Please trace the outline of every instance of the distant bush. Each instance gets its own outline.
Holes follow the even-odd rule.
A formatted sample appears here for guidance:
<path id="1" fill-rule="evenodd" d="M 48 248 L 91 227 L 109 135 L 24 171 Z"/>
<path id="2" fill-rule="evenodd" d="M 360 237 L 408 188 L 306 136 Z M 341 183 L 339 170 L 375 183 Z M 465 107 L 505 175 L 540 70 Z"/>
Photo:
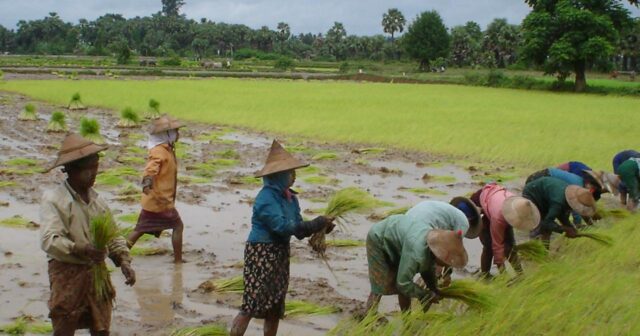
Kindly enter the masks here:
<path id="1" fill-rule="evenodd" d="M 284 70 L 294 69 L 294 60 L 288 57 L 281 57 L 275 62 L 274 67 L 275 69 Z"/>
<path id="2" fill-rule="evenodd" d="M 164 59 L 160 61 L 160 64 L 164 66 L 180 66 L 182 63 L 182 61 L 179 55 L 175 55 Z"/>
<path id="3" fill-rule="evenodd" d="M 244 49 L 239 49 L 234 53 L 233 58 L 237 60 L 241 60 L 253 58 L 261 60 L 277 60 L 282 57 L 278 54 L 272 53 L 266 53 L 255 49 L 243 48 Z"/>

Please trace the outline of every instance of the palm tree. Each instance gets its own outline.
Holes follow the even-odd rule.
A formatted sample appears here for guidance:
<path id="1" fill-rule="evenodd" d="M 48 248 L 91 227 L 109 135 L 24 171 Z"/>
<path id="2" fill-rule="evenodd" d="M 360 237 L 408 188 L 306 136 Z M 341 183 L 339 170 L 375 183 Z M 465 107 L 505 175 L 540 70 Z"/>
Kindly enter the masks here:
<path id="1" fill-rule="evenodd" d="M 384 32 L 391 34 L 391 39 L 393 42 L 395 32 L 403 32 L 404 26 L 406 22 L 404 15 L 396 8 L 390 8 L 387 13 L 383 14 L 382 24 Z"/>

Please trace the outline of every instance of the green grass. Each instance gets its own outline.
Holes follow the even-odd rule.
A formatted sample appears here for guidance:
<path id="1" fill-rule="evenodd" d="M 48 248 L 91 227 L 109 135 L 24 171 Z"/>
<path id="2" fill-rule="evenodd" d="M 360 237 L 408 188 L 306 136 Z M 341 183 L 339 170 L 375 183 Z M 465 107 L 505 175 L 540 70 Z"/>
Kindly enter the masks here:
<path id="1" fill-rule="evenodd" d="M 347 82 L 308 82 L 277 80 L 212 79 L 207 81 L 160 80 L 154 81 L 13 81 L 5 83 L 4 89 L 25 93 L 37 98 L 63 104 L 73 92 L 82 92 L 87 104 L 120 109 L 126 106 L 145 110 L 148 96 L 162 96 L 164 108 L 180 119 L 219 123 L 312 138 L 334 142 L 359 142 L 445 154 L 487 161 L 518 163 L 524 165 L 534 164 L 540 167 L 569 160 L 583 161 L 596 168 L 609 168 L 611 156 L 622 148 L 632 148 L 638 144 L 630 137 L 620 137 L 620 134 L 632 134 L 640 119 L 640 114 L 636 114 L 639 98 L 551 93 L 546 92 L 443 85 L 414 85 L 362 84 Z M 612 120 L 626 120 L 615 127 L 602 127 L 610 124 Z M 501 135 L 495 137 L 496 127 Z M 219 96 L 228 97 L 221 102 Z"/>
<path id="2" fill-rule="evenodd" d="M 38 334 L 50 334 L 54 331 L 51 323 L 47 323 L 41 322 L 37 320 L 30 316 L 22 316 L 15 319 L 12 323 L 0 326 L 0 330 L 3 334 L 12 335 Z"/>
<path id="3" fill-rule="evenodd" d="M 104 171 L 98 174 L 96 178 L 96 184 L 100 185 L 109 186 L 118 186 L 123 184 L 126 182 L 125 177 L 134 178 L 141 176 L 141 172 L 133 168 L 129 167 L 118 167 Z"/>
<path id="4" fill-rule="evenodd" d="M 339 182 L 339 180 L 326 177 L 327 176 L 323 176 L 317 175 L 319 176 L 308 176 L 301 179 L 305 182 L 305 183 L 319 185 L 337 185 Z"/>
<path id="5" fill-rule="evenodd" d="M 137 223 L 138 219 L 139 213 L 128 213 L 130 214 L 121 215 L 117 217 L 117 220 L 123 222 L 131 224 L 133 224 Z"/>
<path id="6" fill-rule="evenodd" d="M 19 184 L 13 181 L 0 181 L 0 188 L 11 187 L 17 187 Z"/>
<path id="7" fill-rule="evenodd" d="M 285 317 L 303 316 L 304 315 L 309 316 L 322 315 L 326 315 L 338 312 L 340 310 L 336 307 L 330 306 L 322 306 L 309 302 L 297 300 L 290 300 L 285 302 Z"/>
<path id="8" fill-rule="evenodd" d="M 0 226 L 16 228 L 32 228 L 36 227 L 31 221 L 19 215 L 11 217 L 0 220 Z"/>
<path id="9" fill-rule="evenodd" d="M 447 193 L 433 188 L 419 188 L 415 187 L 417 188 L 402 188 L 399 190 L 406 190 L 415 194 L 424 195 L 434 195 L 436 196 L 447 195 Z"/>
<path id="10" fill-rule="evenodd" d="M 191 327 L 186 327 L 174 330 L 169 336 L 225 336 L 229 334 L 225 326 L 217 324 L 208 324 L 204 325 Z"/>
<path id="11" fill-rule="evenodd" d="M 336 153 L 330 152 L 322 152 L 315 155 L 310 159 L 316 161 L 325 160 L 333 160 L 338 158 L 338 156 Z"/>
<path id="12" fill-rule="evenodd" d="M 129 146 L 125 148 L 125 152 L 132 154 L 138 155 L 142 155 L 142 157 L 146 157 L 147 153 L 147 149 L 141 147 L 135 146 Z M 132 138 L 132 135 L 129 135 L 129 138 Z"/>
<path id="13" fill-rule="evenodd" d="M 41 163 L 38 160 L 30 158 L 15 158 L 5 161 L 5 165 L 9 166 L 20 167 L 32 167 L 36 166 Z"/>
<path id="14" fill-rule="evenodd" d="M 130 251 L 130 255 L 133 256 L 145 256 L 164 255 L 170 253 L 170 252 L 171 251 L 166 248 L 162 247 L 150 247 L 138 246 L 134 246 Z"/>

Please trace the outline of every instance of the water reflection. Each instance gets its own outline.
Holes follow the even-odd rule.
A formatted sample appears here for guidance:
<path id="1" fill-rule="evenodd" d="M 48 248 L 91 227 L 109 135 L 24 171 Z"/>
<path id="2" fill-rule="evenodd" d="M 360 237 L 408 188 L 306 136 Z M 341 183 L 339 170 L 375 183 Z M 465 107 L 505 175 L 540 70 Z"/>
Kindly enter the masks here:
<path id="1" fill-rule="evenodd" d="M 183 275 L 182 264 L 177 265 L 170 265 L 169 272 L 164 272 L 160 269 L 148 270 L 144 270 L 144 273 L 138 275 L 139 279 L 134 288 L 134 289 L 140 309 L 139 313 L 141 324 L 156 326 L 171 325 L 175 316 L 175 308 L 181 307 L 184 295 L 183 284 Z"/>

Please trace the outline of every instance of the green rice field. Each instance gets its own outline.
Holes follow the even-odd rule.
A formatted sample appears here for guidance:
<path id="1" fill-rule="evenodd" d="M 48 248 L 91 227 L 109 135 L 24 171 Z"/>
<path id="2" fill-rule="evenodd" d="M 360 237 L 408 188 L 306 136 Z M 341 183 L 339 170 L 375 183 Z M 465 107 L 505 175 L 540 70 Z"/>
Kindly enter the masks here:
<path id="1" fill-rule="evenodd" d="M 65 105 L 76 91 L 81 93 L 84 104 L 112 108 L 117 111 L 129 105 L 136 111 L 145 111 L 150 97 L 159 100 L 163 111 L 184 119 L 230 125 L 336 142 L 372 144 L 449 155 L 459 158 L 492 162 L 542 166 L 572 160 L 583 161 L 597 168 L 609 168 L 611 158 L 618 150 L 637 147 L 638 141 L 631 135 L 640 121 L 640 98 L 569 94 L 447 85 L 377 84 L 353 82 L 226 79 L 205 80 L 47 81 L 12 81 L 2 84 L 1 89 L 20 92 L 41 99 Z"/>

